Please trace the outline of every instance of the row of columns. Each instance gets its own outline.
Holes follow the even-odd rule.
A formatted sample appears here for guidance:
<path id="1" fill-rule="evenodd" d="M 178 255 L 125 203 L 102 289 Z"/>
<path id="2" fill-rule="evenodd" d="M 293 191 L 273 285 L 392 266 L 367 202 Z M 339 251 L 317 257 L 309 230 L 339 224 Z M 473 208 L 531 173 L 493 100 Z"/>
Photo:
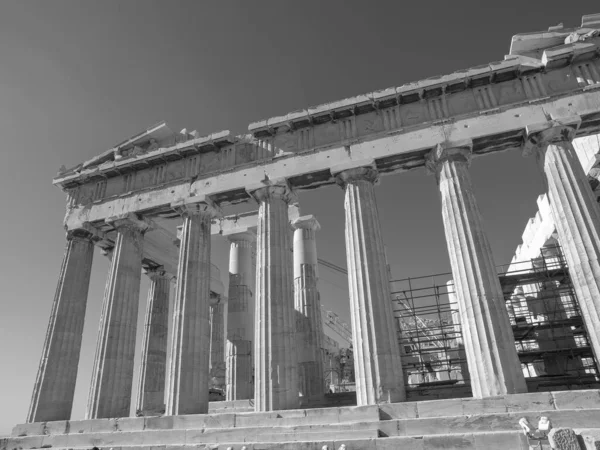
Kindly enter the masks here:
<path id="1" fill-rule="evenodd" d="M 258 203 L 256 296 L 250 290 L 252 232 L 231 236 L 230 275 L 225 382 L 229 399 L 250 398 L 253 374 L 256 411 L 298 408 L 300 391 L 307 400 L 314 395 L 312 380 L 324 371 L 319 367 L 320 335 L 310 328 L 320 323 L 314 232 L 319 226 L 312 220 L 296 222 L 295 259 L 292 266 L 288 228 L 288 204 L 296 199 L 285 182 L 264 187 L 251 192 Z M 474 195 L 468 169 L 472 154 L 471 142 L 445 143 L 439 145 L 427 156 L 427 167 L 437 177 L 444 225 L 474 396 L 479 398 L 527 391 L 488 240 Z M 401 359 L 390 297 L 388 273 L 374 189 L 379 174 L 373 167 L 358 167 L 335 174 L 345 193 L 345 231 L 358 405 L 406 400 Z M 535 154 L 546 183 L 552 211 L 595 354 L 600 356 L 600 209 L 571 143 L 575 131 L 573 124 L 550 123 L 542 129 L 530 129 L 527 151 Z M 210 240 L 210 221 L 218 212 L 206 201 L 179 206 L 183 222 L 174 306 L 166 415 L 208 412 Z M 114 221 L 117 237 L 106 289 L 88 411 L 88 418 L 128 416 L 143 237 L 145 222 L 128 219 Z M 86 231 L 70 232 L 28 420 L 32 422 L 69 418 L 80 347 L 93 247 Z M 138 410 L 152 412 L 157 404 L 151 393 L 160 383 L 146 374 L 161 372 L 163 342 L 144 340 L 140 390 Z M 147 331 L 150 336 L 156 315 L 156 335 L 164 335 L 164 286 L 153 285 L 147 315 Z"/>

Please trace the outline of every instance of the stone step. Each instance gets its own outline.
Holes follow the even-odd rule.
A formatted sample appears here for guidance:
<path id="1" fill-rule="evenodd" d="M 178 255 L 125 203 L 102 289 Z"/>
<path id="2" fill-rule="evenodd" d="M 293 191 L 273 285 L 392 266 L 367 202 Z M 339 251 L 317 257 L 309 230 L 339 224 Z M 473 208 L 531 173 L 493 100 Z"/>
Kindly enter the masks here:
<path id="1" fill-rule="evenodd" d="M 4 440 L 0 446 L 0 450 L 27 449 L 44 447 L 48 448 L 133 447 L 147 446 L 215 444 L 222 443 L 258 442 L 263 443 L 294 441 L 305 441 L 316 442 L 328 440 L 351 439 L 361 439 L 366 440 L 381 437 L 397 437 L 410 438 L 407 442 L 426 436 L 433 442 L 436 435 L 457 436 L 461 440 L 463 435 L 473 436 L 474 442 L 484 438 L 478 435 L 505 433 L 521 434 L 518 423 L 521 417 L 526 416 L 532 423 L 536 423 L 540 416 L 548 416 L 557 427 L 580 428 L 596 428 L 600 423 L 600 409 L 579 410 L 541 411 L 528 413 L 502 413 L 471 416 L 458 416 L 376 420 L 343 423 L 299 425 L 280 425 L 269 420 L 260 422 L 254 413 L 246 416 L 247 421 L 238 423 L 228 427 L 149 429 L 133 431 L 116 431 L 108 429 L 82 433 L 72 430 L 68 433 L 15 437 Z"/>

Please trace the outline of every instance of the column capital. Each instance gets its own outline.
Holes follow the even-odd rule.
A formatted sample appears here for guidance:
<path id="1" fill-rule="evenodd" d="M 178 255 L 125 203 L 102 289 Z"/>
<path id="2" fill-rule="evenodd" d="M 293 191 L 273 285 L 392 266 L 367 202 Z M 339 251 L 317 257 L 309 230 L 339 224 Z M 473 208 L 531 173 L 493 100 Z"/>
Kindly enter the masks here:
<path id="1" fill-rule="evenodd" d="M 199 215 L 208 215 L 211 219 L 215 217 L 222 217 L 223 214 L 220 208 L 207 196 L 200 196 L 196 197 L 191 197 L 177 202 L 171 203 L 171 207 L 182 216 Z"/>
<path id="2" fill-rule="evenodd" d="M 552 120 L 541 123 L 526 126 L 526 138 L 523 150 L 523 155 L 528 156 L 532 155 L 538 150 L 544 150 L 549 144 L 564 142 L 571 142 L 574 138 L 577 130 L 581 123 L 581 118 L 576 116 Z"/>
<path id="3" fill-rule="evenodd" d="M 447 161 L 464 162 L 469 166 L 472 158 L 472 149 L 473 145 L 472 141 L 469 139 L 461 141 L 440 143 L 435 146 L 426 157 L 426 167 L 429 174 L 436 174 L 441 166 L 441 164 Z"/>
<path id="4" fill-rule="evenodd" d="M 292 204 L 297 203 L 297 196 L 294 190 L 289 185 L 286 180 L 280 180 L 262 187 L 254 186 L 247 187 L 246 191 L 259 203 L 266 200 L 276 198 L 283 200 L 288 204 Z M 271 183 L 268 179 L 267 182 Z"/>
<path id="5" fill-rule="evenodd" d="M 247 228 L 243 230 L 238 230 L 222 234 L 226 237 L 229 242 L 246 242 L 251 243 L 256 241 L 256 234 L 255 227 L 251 228 Z"/>
<path id="6" fill-rule="evenodd" d="M 173 277 L 165 271 L 163 266 L 157 266 L 159 267 L 150 268 L 146 268 L 144 269 L 144 273 L 152 280 L 160 279 L 162 278 L 169 279 L 169 280 Z"/>
<path id="7" fill-rule="evenodd" d="M 126 214 L 117 215 L 106 218 L 105 222 L 111 225 L 118 230 L 124 228 L 142 234 L 151 229 L 151 222 L 148 220 L 143 218 L 139 218 L 136 214 L 132 213 L 124 213 Z"/>
<path id="8" fill-rule="evenodd" d="M 320 225 L 318 221 L 314 215 L 308 215 L 302 216 L 297 218 L 290 223 L 294 229 L 308 229 L 316 231 L 320 229 Z"/>
<path id="9" fill-rule="evenodd" d="M 377 184 L 379 179 L 379 173 L 376 168 L 370 167 L 359 167 L 355 168 L 348 169 L 338 173 L 335 175 L 337 184 L 344 189 L 350 183 L 358 181 L 365 181 L 369 182 L 373 184 Z"/>
<path id="10" fill-rule="evenodd" d="M 66 238 L 68 241 L 75 240 L 89 242 L 93 242 L 94 234 L 87 230 L 83 228 L 79 228 L 66 231 Z"/>

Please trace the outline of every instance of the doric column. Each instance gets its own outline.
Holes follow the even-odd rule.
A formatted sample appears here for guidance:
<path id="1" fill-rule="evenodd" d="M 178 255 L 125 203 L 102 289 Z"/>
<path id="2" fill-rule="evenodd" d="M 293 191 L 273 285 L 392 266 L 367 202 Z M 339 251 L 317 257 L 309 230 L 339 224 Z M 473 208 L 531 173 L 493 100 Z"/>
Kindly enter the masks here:
<path id="1" fill-rule="evenodd" d="M 579 123 L 578 117 L 567 121 L 546 123 L 540 126 L 528 127 L 529 140 L 524 154 L 534 154 L 544 179 L 551 210 L 558 236 L 568 267 L 575 292 L 579 301 L 589 340 L 597 360 L 600 361 L 600 264 L 598 260 L 600 253 L 600 208 L 571 142 Z"/>
<path id="2" fill-rule="evenodd" d="M 209 387 L 221 390 L 225 388 L 225 371 L 224 340 L 225 334 L 224 329 L 225 325 L 224 321 L 225 317 L 224 313 L 226 306 L 222 296 L 210 293 L 210 326 L 211 330 L 210 349 L 210 358 Z"/>
<path id="3" fill-rule="evenodd" d="M 211 220 L 217 213 L 217 209 L 206 199 L 195 203 L 188 203 L 175 206 L 183 217 L 177 278 L 177 285 L 173 308 L 171 355 L 169 366 L 169 383 L 167 391 L 167 415 L 198 414 L 208 413 L 209 387 L 210 330 L 209 315 L 210 280 Z"/>
<path id="4" fill-rule="evenodd" d="M 81 347 L 82 337 L 94 248 L 90 233 L 84 230 L 72 230 L 67 233 L 67 242 L 56 291 L 52 307 L 41 359 L 35 383 L 27 422 L 40 422 L 70 419 Z"/>
<path id="5" fill-rule="evenodd" d="M 296 313 L 296 350 L 298 357 L 299 382 L 302 406 L 312 401 L 322 399 L 324 392 L 324 374 L 322 354 L 322 338 L 323 330 L 321 318 L 321 306 L 319 292 L 317 286 L 318 275 L 317 266 L 317 255 L 315 233 L 321 227 L 314 216 L 304 216 L 296 219 L 291 223 L 294 229 L 293 248 L 294 301 Z"/>
<path id="6" fill-rule="evenodd" d="M 256 323 L 254 347 L 255 361 L 255 411 L 264 411 L 292 409 L 299 407 L 299 399 L 297 365 L 297 356 L 295 350 L 295 324 L 291 267 L 291 257 L 290 232 L 288 220 L 288 206 L 293 194 L 286 185 L 274 185 L 258 189 L 252 193 L 259 203 L 257 239 L 256 300 Z"/>
<path id="7" fill-rule="evenodd" d="M 397 331 L 394 319 L 387 266 L 374 189 L 374 185 L 378 178 L 377 171 L 367 166 L 343 171 L 337 175 L 337 181 L 345 191 L 345 235 L 350 298 L 357 400 L 358 406 L 389 402 L 405 401 L 405 391 Z"/>
<path id="8" fill-rule="evenodd" d="M 162 267 L 145 271 L 150 280 L 142 341 L 140 372 L 136 409 L 138 415 L 150 416 L 164 414 L 165 410 L 165 388 L 167 349 L 168 319 L 169 297 L 171 282 L 171 276 L 164 271 Z"/>
<path id="9" fill-rule="evenodd" d="M 253 353 L 252 349 L 254 336 L 254 303 L 251 289 L 252 279 L 255 275 L 252 270 L 252 243 L 256 240 L 255 232 L 245 231 L 227 236 L 230 242 L 228 307 L 227 324 L 226 371 L 226 399 L 229 401 L 253 398 Z"/>
<path id="10" fill-rule="evenodd" d="M 128 417 L 130 412 L 136 334 L 143 249 L 143 236 L 149 225 L 132 215 L 109 219 L 117 232 L 115 245 L 112 251 L 112 258 L 107 279 L 102 310 L 96 351 L 86 417 L 90 419 L 105 418 Z"/>
<path id="11" fill-rule="evenodd" d="M 489 242 L 483 228 L 483 221 L 474 196 L 468 169 L 471 157 L 471 143 L 466 141 L 458 144 L 437 146 L 428 156 L 427 165 L 430 171 L 435 173 L 440 192 L 443 222 L 460 316 L 473 396 L 480 398 L 527 391 L 516 350 L 514 338 Z"/>

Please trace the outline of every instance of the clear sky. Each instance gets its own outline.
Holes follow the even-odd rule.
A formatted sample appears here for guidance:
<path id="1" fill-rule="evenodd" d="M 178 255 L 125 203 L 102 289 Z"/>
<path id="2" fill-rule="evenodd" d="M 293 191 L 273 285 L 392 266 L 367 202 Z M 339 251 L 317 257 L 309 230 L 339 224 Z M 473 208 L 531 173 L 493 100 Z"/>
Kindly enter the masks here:
<path id="1" fill-rule="evenodd" d="M 310 106 L 501 59 L 508 53 L 511 36 L 519 32 L 542 31 L 553 25 L 579 26 L 582 14 L 600 12 L 598 0 L 557 1 L 541 0 L 490 2 L 478 0 L 392 1 L 290 1 L 284 0 L 226 1 L 121 1 L 3 0 L 0 4 L 0 243 L 0 261 L 0 435 L 8 433 L 13 425 L 25 421 L 64 248 L 64 194 L 50 183 L 60 165 L 77 165 L 162 119 L 175 129 L 197 129 L 202 135 L 225 129 L 242 134 L 250 122 Z M 376 193 L 393 278 L 400 278 L 450 271 L 435 180 L 422 170 L 384 178 Z M 535 199 L 544 189 L 533 162 L 515 151 L 476 159 L 472 165 L 473 182 L 497 264 L 509 262 L 528 218 L 536 213 Z M 323 225 L 317 239 L 320 257 L 345 267 L 343 232 L 343 194 L 336 186 L 300 194 L 302 212 L 316 215 Z M 107 261 L 99 252 L 95 256 L 73 418 L 82 418 L 88 391 Z M 349 320 L 346 279 L 322 267 L 320 288 L 325 305 Z M 228 245 L 215 239 L 212 259 L 221 267 L 226 284 Z M 146 296 L 147 282 L 142 282 L 142 297 Z"/>

